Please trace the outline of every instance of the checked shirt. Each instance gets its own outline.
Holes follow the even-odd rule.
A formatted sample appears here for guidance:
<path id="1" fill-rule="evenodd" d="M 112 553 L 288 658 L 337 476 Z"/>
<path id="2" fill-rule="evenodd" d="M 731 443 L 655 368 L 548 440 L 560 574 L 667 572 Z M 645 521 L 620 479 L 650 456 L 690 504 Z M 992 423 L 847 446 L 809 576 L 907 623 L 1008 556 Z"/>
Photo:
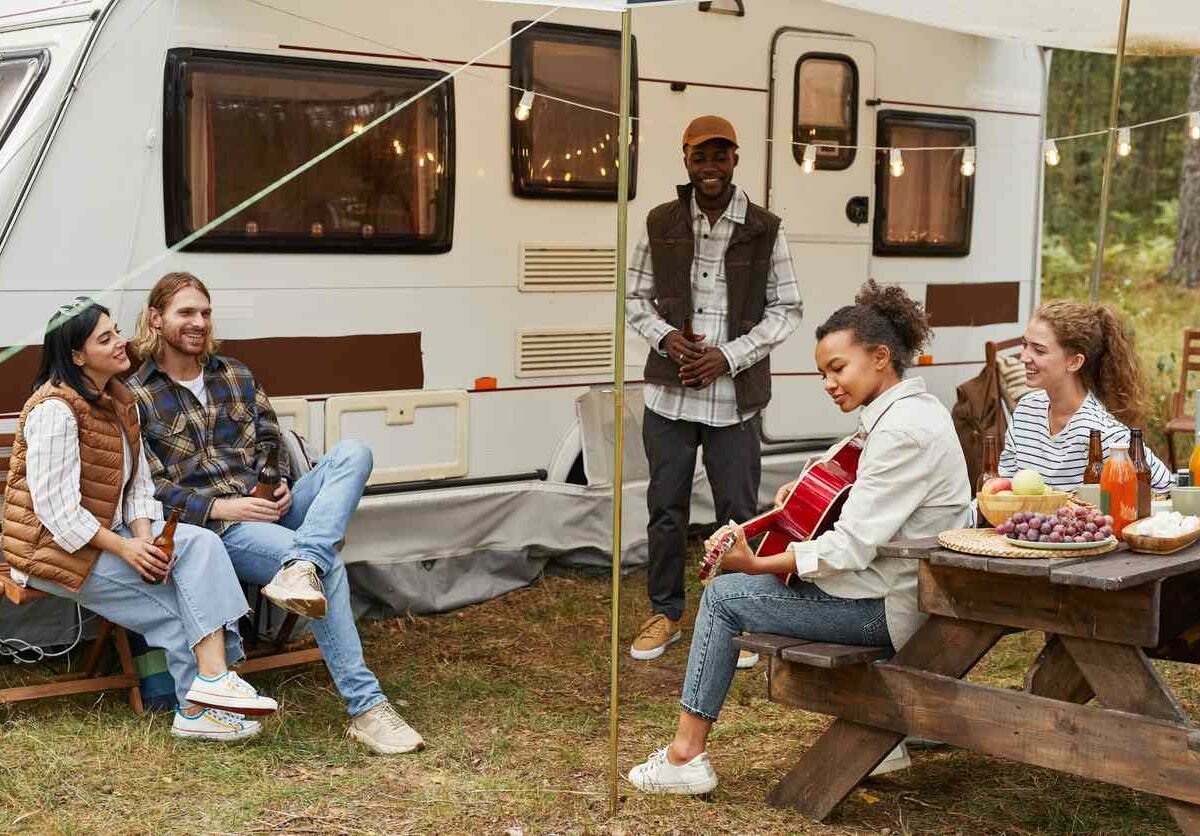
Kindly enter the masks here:
<path id="1" fill-rule="evenodd" d="M 146 453 L 155 484 L 157 497 L 166 509 L 179 508 L 183 522 L 208 527 L 220 534 L 235 523 L 209 518 L 215 499 L 247 496 L 255 487 L 258 474 L 271 448 L 278 448 L 280 472 L 286 477 L 290 471 L 277 417 L 263 389 L 244 365 L 231 357 L 211 356 L 202 370 L 208 395 L 208 405 L 202 405 L 191 391 L 174 381 L 149 359 L 126 381 L 137 398 Z"/>

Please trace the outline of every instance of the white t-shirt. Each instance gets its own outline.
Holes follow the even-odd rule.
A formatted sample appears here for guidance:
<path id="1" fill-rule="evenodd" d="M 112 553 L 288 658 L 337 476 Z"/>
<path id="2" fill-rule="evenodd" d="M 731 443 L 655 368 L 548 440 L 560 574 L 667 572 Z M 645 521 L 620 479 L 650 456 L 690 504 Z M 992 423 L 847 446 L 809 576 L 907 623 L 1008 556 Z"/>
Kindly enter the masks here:
<path id="1" fill-rule="evenodd" d="M 184 380 L 178 381 L 181 385 L 187 388 L 197 399 L 201 406 L 207 407 L 208 403 L 207 390 L 205 384 L 203 370 L 197 377 L 191 380 Z"/>

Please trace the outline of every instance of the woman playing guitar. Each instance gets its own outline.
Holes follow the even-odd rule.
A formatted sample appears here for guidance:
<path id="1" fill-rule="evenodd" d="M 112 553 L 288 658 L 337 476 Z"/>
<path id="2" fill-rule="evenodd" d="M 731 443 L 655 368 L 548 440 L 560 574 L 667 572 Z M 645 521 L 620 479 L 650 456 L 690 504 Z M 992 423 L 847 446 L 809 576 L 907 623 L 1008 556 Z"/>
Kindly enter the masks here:
<path id="1" fill-rule="evenodd" d="M 732 531 L 734 543 L 722 559 L 722 571 L 705 589 L 695 624 L 681 701 L 682 711 L 673 741 L 630 772 L 629 781 L 644 792 L 698 794 L 710 792 L 718 783 L 705 744 L 731 685 L 738 653 L 732 641 L 743 632 L 775 633 L 823 642 L 900 647 L 920 625 L 915 561 L 876 558 L 876 547 L 893 539 L 924 537 L 967 524 L 970 490 L 966 465 L 948 410 L 926 390 L 921 377 L 905 378 L 906 369 L 931 336 L 926 314 L 898 287 L 880 287 L 872 280 L 862 288 L 853 305 L 841 308 L 817 329 L 816 363 L 827 393 L 845 414 L 861 407 L 858 441 L 862 448 L 853 482 L 836 523 L 813 538 L 791 542 L 775 553 L 752 553 L 741 527 L 733 524 L 715 534 L 709 545 Z M 775 502 L 781 506 L 792 492 L 793 483 L 781 487 Z M 789 574 L 796 578 L 787 586 L 779 579 Z"/>

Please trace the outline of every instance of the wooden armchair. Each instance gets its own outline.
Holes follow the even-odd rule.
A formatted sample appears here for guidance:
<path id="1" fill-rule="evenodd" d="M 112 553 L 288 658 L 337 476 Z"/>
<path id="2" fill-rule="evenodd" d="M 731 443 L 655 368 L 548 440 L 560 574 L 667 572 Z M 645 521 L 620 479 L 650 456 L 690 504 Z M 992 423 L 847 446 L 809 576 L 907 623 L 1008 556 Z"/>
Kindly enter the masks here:
<path id="1" fill-rule="evenodd" d="M 1172 397 L 1171 415 L 1164 429 L 1167 440 L 1169 464 L 1173 472 L 1178 468 L 1174 440 L 1176 434 L 1183 434 L 1190 439 L 1194 435 L 1196 427 L 1196 416 L 1188 412 L 1188 406 L 1192 399 L 1189 395 L 1189 377 L 1191 371 L 1200 371 L 1200 329 L 1186 328 L 1183 332 L 1183 349 L 1180 358 L 1180 380 L 1179 387 Z"/>
<path id="2" fill-rule="evenodd" d="M 139 677 L 133 662 L 128 637 L 124 629 L 101 618 L 99 630 L 89 649 L 81 672 L 57 676 L 44 683 L 39 684 L 0 688 L 0 703 L 9 703 L 54 696 L 97 692 L 110 689 L 123 688 L 127 690 L 130 704 L 138 715 L 144 710 L 139 687 Z M 11 569 L 0 556 L 0 588 L 4 594 L 0 604 L 6 601 L 11 606 L 22 606 L 38 599 L 49 597 L 46 593 L 19 584 L 11 577 Z M 3 492 L 7 482 L 7 474 L 14 436 L 10 434 L 0 434 L 0 510 L 3 504 Z M 98 671 L 102 655 L 110 640 L 114 646 L 121 670 L 119 674 L 101 676 Z"/>

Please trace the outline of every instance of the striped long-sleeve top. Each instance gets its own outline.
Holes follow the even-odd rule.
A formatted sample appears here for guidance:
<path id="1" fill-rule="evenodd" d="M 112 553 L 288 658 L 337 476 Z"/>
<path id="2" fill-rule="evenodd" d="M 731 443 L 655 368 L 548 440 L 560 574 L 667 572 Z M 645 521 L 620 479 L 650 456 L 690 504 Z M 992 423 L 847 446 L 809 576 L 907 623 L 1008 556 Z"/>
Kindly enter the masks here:
<path id="1" fill-rule="evenodd" d="M 1052 437 L 1049 426 L 1049 398 L 1044 390 L 1034 390 L 1021 399 L 1014 410 L 999 463 L 999 474 L 1007 479 L 1022 469 L 1033 469 L 1040 473 L 1049 487 L 1061 490 L 1073 490 L 1081 485 L 1087 463 L 1090 431 L 1094 429 L 1101 432 L 1103 456 L 1107 459 L 1113 447 L 1129 446 L 1130 430 L 1122 424 L 1090 393 L 1062 430 Z M 1150 467 L 1152 490 L 1161 492 L 1171 488 L 1173 477 L 1167 466 L 1147 447 L 1147 461 Z"/>

